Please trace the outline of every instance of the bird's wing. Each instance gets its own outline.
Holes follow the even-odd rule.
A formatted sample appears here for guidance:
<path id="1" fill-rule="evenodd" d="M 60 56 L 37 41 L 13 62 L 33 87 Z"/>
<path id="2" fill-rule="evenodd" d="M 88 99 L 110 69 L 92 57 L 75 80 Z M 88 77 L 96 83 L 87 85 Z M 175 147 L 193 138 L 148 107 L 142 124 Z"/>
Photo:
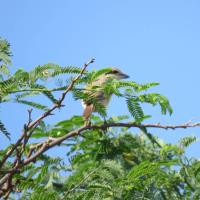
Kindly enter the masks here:
<path id="1" fill-rule="evenodd" d="M 89 98 L 86 102 L 85 99 L 82 104 L 84 109 L 83 114 L 83 115 L 86 120 L 89 119 L 89 118 L 91 114 L 91 113 L 95 111 L 95 107 L 93 103 L 92 102 L 94 101 L 90 101 L 90 100 Z M 98 102 L 104 104 L 105 97 L 103 92 L 101 91 L 96 91 L 98 92 L 94 92 L 91 96 L 91 98 L 93 98 Z"/>
<path id="2" fill-rule="evenodd" d="M 91 104 L 95 101 L 100 102 L 102 102 L 105 98 L 104 92 L 99 90 L 100 91 L 96 90 L 98 91 L 94 91 L 88 92 L 89 98 L 86 99 L 88 100 L 83 100 L 85 106 L 86 105 Z"/>

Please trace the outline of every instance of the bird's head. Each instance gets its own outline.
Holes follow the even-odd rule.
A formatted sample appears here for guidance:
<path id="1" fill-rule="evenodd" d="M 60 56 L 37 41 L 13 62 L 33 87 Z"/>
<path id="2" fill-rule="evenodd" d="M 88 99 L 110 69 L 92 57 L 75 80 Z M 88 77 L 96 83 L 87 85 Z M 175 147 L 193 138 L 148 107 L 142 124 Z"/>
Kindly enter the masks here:
<path id="1" fill-rule="evenodd" d="M 106 77 L 110 78 L 108 77 L 119 80 L 129 78 L 129 76 L 128 75 L 124 73 L 120 70 L 117 68 L 112 68 L 111 71 L 110 71 L 105 74 L 106 76 Z"/>

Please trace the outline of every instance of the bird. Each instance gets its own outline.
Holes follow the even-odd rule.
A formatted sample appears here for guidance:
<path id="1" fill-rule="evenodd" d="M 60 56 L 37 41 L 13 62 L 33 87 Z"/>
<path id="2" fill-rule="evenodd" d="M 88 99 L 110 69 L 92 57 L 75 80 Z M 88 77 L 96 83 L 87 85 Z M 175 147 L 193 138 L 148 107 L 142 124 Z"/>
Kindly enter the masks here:
<path id="1" fill-rule="evenodd" d="M 105 107 L 107 107 L 111 98 L 112 94 L 104 94 L 104 90 L 100 87 L 110 79 L 120 80 L 129 78 L 129 76 L 117 68 L 116 67 L 112 67 L 110 71 L 106 72 L 98 77 L 98 78 L 91 83 L 86 86 L 86 91 L 95 88 L 96 90 L 93 89 L 93 91 L 92 95 L 98 103 Z M 86 123 L 87 125 L 90 121 L 90 117 L 92 113 L 97 111 L 94 104 L 91 101 L 87 100 L 83 100 L 82 102 L 82 106 L 84 110 L 83 112 L 83 116 Z"/>

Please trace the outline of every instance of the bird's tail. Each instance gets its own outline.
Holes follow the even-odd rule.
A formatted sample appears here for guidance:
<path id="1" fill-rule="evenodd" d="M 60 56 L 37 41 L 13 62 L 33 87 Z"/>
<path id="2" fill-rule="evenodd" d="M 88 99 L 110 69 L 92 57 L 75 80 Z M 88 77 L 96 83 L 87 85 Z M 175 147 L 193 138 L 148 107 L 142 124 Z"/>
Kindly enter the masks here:
<path id="1" fill-rule="evenodd" d="M 83 113 L 83 117 L 84 117 L 86 121 L 89 121 L 91 114 L 94 110 L 94 105 L 92 104 L 88 104 L 90 105 L 86 105 Z"/>

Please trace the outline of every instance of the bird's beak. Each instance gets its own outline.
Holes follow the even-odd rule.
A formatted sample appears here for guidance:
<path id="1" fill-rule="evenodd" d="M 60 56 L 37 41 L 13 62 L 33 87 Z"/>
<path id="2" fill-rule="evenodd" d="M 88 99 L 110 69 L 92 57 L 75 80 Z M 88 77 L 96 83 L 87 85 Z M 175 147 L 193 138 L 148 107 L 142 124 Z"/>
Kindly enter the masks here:
<path id="1" fill-rule="evenodd" d="M 121 72 L 121 77 L 122 79 L 126 79 L 130 77 L 126 74 L 122 73 Z"/>

